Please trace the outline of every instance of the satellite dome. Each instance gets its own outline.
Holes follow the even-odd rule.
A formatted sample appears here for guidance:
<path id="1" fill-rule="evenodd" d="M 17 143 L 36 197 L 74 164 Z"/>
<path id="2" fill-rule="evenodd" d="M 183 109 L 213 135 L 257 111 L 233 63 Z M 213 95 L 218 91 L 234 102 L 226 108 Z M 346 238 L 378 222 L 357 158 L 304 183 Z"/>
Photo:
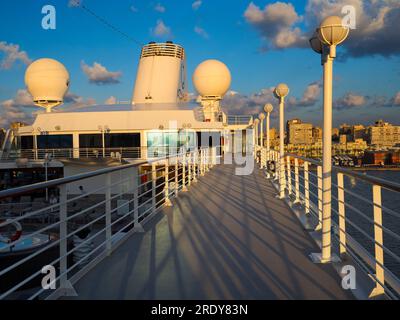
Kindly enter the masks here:
<path id="1" fill-rule="evenodd" d="M 57 61 L 52 59 L 44 58 L 35 61 L 31 64 L 28 67 L 25 74 L 25 83 L 29 92 L 30 92 L 33 97 L 33 101 L 38 105 L 43 107 L 50 108 L 62 104 L 64 96 L 68 89 L 69 85 L 69 74 L 64 65 Z"/>
<path id="2" fill-rule="evenodd" d="M 193 83 L 197 91 L 200 95 L 204 97 L 211 96 L 218 96 L 222 97 L 229 89 L 231 82 L 231 74 L 229 70 L 225 64 L 217 60 L 207 60 L 198 65 L 193 75 Z"/>

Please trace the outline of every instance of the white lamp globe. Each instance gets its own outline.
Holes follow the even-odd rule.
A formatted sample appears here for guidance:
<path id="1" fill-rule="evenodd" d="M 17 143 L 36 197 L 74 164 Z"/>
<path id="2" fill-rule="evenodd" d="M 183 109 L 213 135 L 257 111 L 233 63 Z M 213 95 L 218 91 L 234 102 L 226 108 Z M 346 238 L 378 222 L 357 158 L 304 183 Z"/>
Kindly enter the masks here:
<path id="1" fill-rule="evenodd" d="M 212 60 L 207 60 L 198 65 L 193 75 L 192 80 L 197 92 L 203 97 L 223 97 L 229 89 L 231 82 L 231 74 L 227 66 L 223 63 L 217 60 L 210 59 Z"/>
<path id="2" fill-rule="evenodd" d="M 265 114 L 264 113 L 260 113 L 259 116 L 259 118 L 261 121 L 265 119 Z"/>
<path id="3" fill-rule="evenodd" d="M 66 93 L 69 87 L 69 73 L 63 64 L 53 59 L 44 58 L 35 61 L 29 65 L 25 73 L 25 83 L 29 92 L 32 96 L 35 103 L 41 106 L 53 106 L 61 104 Z"/>
<path id="4" fill-rule="evenodd" d="M 273 105 L 269 103 L 267 103 L 264 107 L 264 111 L 269 114 L 273 111 Z"/>
<path id="5" fill-rule="evenodd" d="M 254 120 L 254 122 L 257 126 L 260 122 L 260 121 L 258 118 Z"/>
<path id="6" fill-rule="evenodd" d="M 289 89 L 287 85 L 283 83 L 281 83 L 275 88 L 274 93 L 278 98 L 282 98 L 286 97 L 289 93 Z"/>
<path id="7" fill-rule="evenodd" d="M 342 18 L 335 16 L 331 16 L 326 18 L 322 21 L 318 30 L 318 35 L 321 41 L 325 44 L 330 46 L 333 45 L 338 45 L 344 41 L 347 37 L 349 33 L 349 28 L 342 23 Z"/>

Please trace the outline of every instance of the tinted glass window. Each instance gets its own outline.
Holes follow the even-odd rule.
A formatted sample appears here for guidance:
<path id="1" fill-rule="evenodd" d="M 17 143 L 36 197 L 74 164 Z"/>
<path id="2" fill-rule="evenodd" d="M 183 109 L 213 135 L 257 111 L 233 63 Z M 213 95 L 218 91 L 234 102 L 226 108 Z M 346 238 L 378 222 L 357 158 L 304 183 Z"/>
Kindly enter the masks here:
<path id="1" fill-rule="evenodd" d="M 42 136 L 38 136 L 37 139 L 38 148 L 41 149 L 57 149 L 55 148 L 64 149 L 73 148 L 73 139 L 72 135 L 44 135 Z"/>
<path id="2" fill-rule="evenodd" d="M 79 137 L 79 144 L 80 148 L 102 148 L 102 135 L 100 134 L 80 134 Z"/>
<path id="3" fill-rule="evenodd" d="M 106 148 L 125 148 L 140 147 L 140 133 L 123 133 L 119 134 L 106 134 L 105 137 L 105 142 Z"/>
<path id="4" fill-rule="evenodd" d="M 34 148 L 33 141 L 33 136 L 21 136 L 21 149 L 24 150 L 29 150 Z"/>

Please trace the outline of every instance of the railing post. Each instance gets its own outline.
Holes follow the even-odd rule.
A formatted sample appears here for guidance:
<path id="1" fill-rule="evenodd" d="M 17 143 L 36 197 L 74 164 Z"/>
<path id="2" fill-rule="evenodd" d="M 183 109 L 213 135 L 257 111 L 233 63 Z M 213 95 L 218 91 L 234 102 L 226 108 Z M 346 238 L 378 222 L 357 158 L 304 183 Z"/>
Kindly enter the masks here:
<path id="1" fill-rule="evenodd" d="M 346 246 L 346 231 L 345 210 L 345 205 L 344 184 L 344 174 L 339 172 L 337 175 L 338 189 L 338 202 L 339 224 L 339 240 L 340 244 L 339 245 L 340 255 L 344 255 L 347 251 Z"/>
<path id="2" fill-rule="evenodd" d="M 304 162 L 304 184 L 305 202 L 305 213 L 307 216 L 310 212 L 310 198 L 309 179 L 309 164 L 306 160 L 306 162 Z"/>
<path id="3" fill-rule="evenodd" d="M 68 255 L 67 257 L 68 249 L 68 241 L 67 212 L 67 185 L 64 184 L 59 187 L 60 195 L 60 215 L 59 232 L 60 242 L 59 246 L 60 264 L 60 287 L 62 296 L 75 296 L 77 295 L 72 285 L 68 279 L 68 273 L 67 275 L 68 265 Z"/>
<path id="4" fill-rule="evenodd" d="M 193 171 L 192 169 L 193 175 L 193 182 L 197 182 L 197 169 L 196 165 L 197 159 L 197 150 L 194 150 L 193 153 L 193 161 L 192 165 Z"/>
<path id="5" fill-rule="evenodd" d="M 179 169 L 178 162 L 178 155 L 179 157 L 178 153 L 175 158 L 175 171 L 174 169 L 175 173 L 174 177 L 175 179 L 175 197 L 178 197 L 179 189 L 179 177 L 178 173 Z"/>
<path id="6" fill-rule="evenodd" d="M 384 288 L 383 286 L 385 282 L 383 265 L 384 265 L 383 241 L 382 218 L 381 193 L 381 186 L 373 185 L 373 194 L 374 216 L 374 229 L 375 251 L 375 268 L 376 286 L 371 292 L 369 297 L 372 298 L 384 294 Z"/>
<path id="7" fill-rule="evenodd" d="M 106 234 L 106 247 L 107 255 L 110 255 L 112 250 L 112 242 L 111 221 L 111 174 L 107 172 L 106 176 L 106 180 L 105 203 L 105 214 Z"/>
<path id="8" fill-rule="evenodd" d="M 285 177 L 285 160 L 283 155 L 279 154 L 279 176 L 280 194 L 280 199 L 284 199 L 285 197 L 285 190 L 286 186 L 284 185 L 286 184 Z"/>
<path id="9" fill-rule="evenodd" d="M 151 174 L 152 180 L 152 213 L 155 213 L 156 209 L 156 193 L 157 173 L 156 164 L 154 163 L 152 163 L 152 170 Z"/>
<path id="10" fill-rule="evenodd" d="M 291 169 L 290 156 L 287 156 L 287 185 L 289 198 L 292 193 L 292 184 Z"/>
<path id="11" fill-rule="evenodd" d="M 165 184 L 164 188 L 165 192 L 165 205 L 168 206 L 172 206 L 172 204 L 169 197 L 169 159 L 168 157 L 165 161 L 165 174 L 164 172 L 165 178 Z"/>
<path id="12" fill-rule="evenodd" d="M 322 187 L 322 166 L 317 166 L 317 170 L 318 188 L 318 224 L 315 230 L 316 231 L 318 231 L 322 229 Z"/>
<path id="13" fill-rule="evenodd" d="M 186 181 L 186 154 L 187 153 L 183 152 L 182 157 L 182 192 L 187 192 Z"/>
<path id="14" fill-rule="evenodd" d="M 134 168 L 133 181 L 133 194 L 134 214 L 134 230 L 137 232 L 144 232 L 144 230 L 142 226 L 139 222 L 139 191 L 138 184 L 139 186 L 138 179 L 138 168 Z"/>
<path id="15" fill-rule="evenodd" d="M 295 158 L 295 198 L 296 196 L 294 203 L 299 203 L 300 201 L 300 191 L 299 174 L 299 163 L 298 158 Z"/>
<path id="16" fill-rule="evenodd" d="M 191 184 L 192 176 L 192 154 L 190 151 L 188 158 L 188 186 L 192 185 Z"/>
<path id="17" fill-rule="evenodd" d="M 200 152 L 200 175 L 203 176 L 204 176 L 205 167 L 204 162 L 205 158 L 204 160 L 204 149 L 201 149 Z"/>

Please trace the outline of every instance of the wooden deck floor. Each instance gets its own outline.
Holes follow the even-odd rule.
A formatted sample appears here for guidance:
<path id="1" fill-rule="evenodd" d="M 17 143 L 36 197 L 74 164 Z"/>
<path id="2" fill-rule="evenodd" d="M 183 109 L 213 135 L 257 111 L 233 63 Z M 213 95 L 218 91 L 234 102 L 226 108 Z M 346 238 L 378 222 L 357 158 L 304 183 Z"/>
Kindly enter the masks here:
<path id="1" fill-rule="evenodd" d="M 312 263 L 308 257 L 309 253 L 320 251 L 316 245 L 283 201 L 275 198 L 275 189 L 259 170 L 248 176 L 235 176 L 233 165 L 219 165 L 189 188 L 189 192 L 180 194 L 178 198 L 173 200 L 174 207 L 164 209 L 150 222 L 145 226 L 146 232 L 142 234 L 134 234 L 109 257 L 105 259 L 75 285 L 79 299 L 351 299 L 352 295 L 340 287 L 341 280 L 331 265 L 320 265 Z"/>

